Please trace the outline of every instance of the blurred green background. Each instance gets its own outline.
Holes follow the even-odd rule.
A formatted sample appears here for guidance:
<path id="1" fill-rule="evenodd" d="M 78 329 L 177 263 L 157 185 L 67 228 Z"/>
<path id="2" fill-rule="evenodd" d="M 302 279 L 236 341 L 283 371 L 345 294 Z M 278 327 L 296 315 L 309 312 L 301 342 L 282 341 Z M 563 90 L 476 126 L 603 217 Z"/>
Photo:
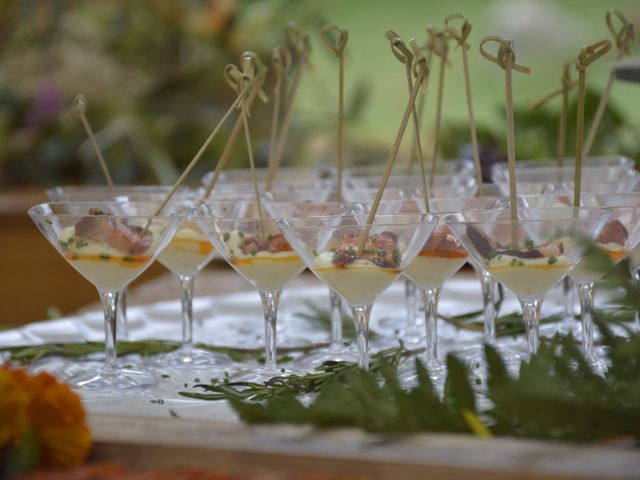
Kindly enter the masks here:
<path id="1" fill-rule="evenodd" d="M 330 21 L 350 30 L 346 76 L 346 133 L 348 161 L 362 163 L 384 160 L 393 141 L 407 98 L 403 66 L 392 56 L 384 32 L 392 28 L 407 40 L 413 36 L 424 44 L 426 24 L 442 25 L 445 15 L 463 12 L 472 23 L 470 62 L 475 107 L 484 157 L 504 157 L 504 72 L 478 55 L 478 42 L 484 35 L 495 34 L 514 39 L 518 63 L 531 67 L 531 75 L 514 74 L 518 158 L 554 157 L 559 101 L 552 101 L 543 111 L 533 114 L 527 109 L 530 102 L 560 85 L 562 63 L 576 56 L 582 45 L 610 36 L 603 17 L 607 8 L 619 8 L 640 29 L 640 3 L 636 0 L 457 0 L 446 2 L 407 0 L 384 1 L 306 0 L 244 1 L 236 0 L 155 0 L 94 2 L 77 0 L 0 0 L 0 186 L 103 183 L 80 122 L 60 122 L 61 114 L 77 93 L 85 93 L 90 104 L 87 112 L 117 183 L 170 183 L 192 157 L 232 101 L 234 93 L 225 85 L 221 74 L 226 63 L 236 63 L 241 52 L 254 49 L 267 64 L 272 46 L 285 42 L 284 25 L 294 19 L 308 31 L 313 43 L 312 70 L 304 73 L 285 165 L 334 162 L 337 97 L 337 61 L 318 40 L 319 29 Z M 640 159 L 640 85 L 617 82 L 593 153 L 621 153 Z M 444 94 L 443 155 L 456 156 L 468 148 L 467 114 L 460 51 L 452 49 Z M 259 164 L 266 164 L 271 105 L 256 104 L 252 117 L 254 146 Z M 616 54 L 614 49 L 588 71 L 587 126 Z M 429 85 L 423 130 L 428 153 L 435 108 L 435 74 Z M 214 166 L 228 134 L 228 127 L 211 146 L 192 180 Z M 231 166 L 248 166 L 245 148 L 240 141 L 232 158 Z M 575 113 L 572 109 L 567 154 L 573 153 Z M 400 162 L 406 162 L 410 142 L 406 141 Z"/>

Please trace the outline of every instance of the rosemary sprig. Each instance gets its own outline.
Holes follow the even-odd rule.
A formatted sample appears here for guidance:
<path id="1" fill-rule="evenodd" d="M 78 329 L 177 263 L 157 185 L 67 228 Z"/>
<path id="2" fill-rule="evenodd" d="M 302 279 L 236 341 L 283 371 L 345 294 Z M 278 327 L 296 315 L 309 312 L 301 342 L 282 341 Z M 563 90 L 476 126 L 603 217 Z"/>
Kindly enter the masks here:
<path id="1" fill-rule="evenodd" d="M 83 342 L 81 343 L 55 343 L 36 345 L 14 346 L 0 347 L 0 351 L 9 353 L 9 361 L 25 364 L 34 363 L 43 358 L 51 356 L 58 356 L 68 358 L 77 358 L 104 352 L 104 342 Z M 136 355 L 145 356 L 152 356 L 171 352 L 180 347 L 180 343 L 162 340 L 147 340 L 143 341 L 118 341 L 118 356 Z M 239 362 L 249 360 L 260 360 L 263 356 L 264 351 L 261 347 L 255 349 L 224 347 L 198 343 L 197 347 L 210 351 L 227 355 L 233 360 Z M 286 354 L 297 352 L 304 353 L 327 344 L 315 344 L 299 347 L 279 348 L 279 353 L 284 354 L 278 361 L 286 361 L 291 358 Z"/>
<path id="2" fill-rule="evenodd" d="M 215 379 L 209 384 L 196 384 L 193 388 L 201 388 L 207 393 L 180 391 L 180 395 L 189 398 L 203 400 L 227 400 L 236 399 L 258 401 L 262 401 L 284 396 L 292 396 L 311 393 L 319 391 L 332 380 L 342 378 L 346 373 L 358 370 L 357 363 L 339 361 L 327 361 L 319 367 L 317 371 L 303 375 L 292 375 L 285 377 L 275 377 L 265 383 L 241 382 L 231 382 L 226 379 L 222 381 Z M 370 371 L 375 374 L 385 368 L 395 369 L 402 357 L 407 356 L 409 353 L 401 347 L 381 351 L 371 356 L 370 365 Z"/>

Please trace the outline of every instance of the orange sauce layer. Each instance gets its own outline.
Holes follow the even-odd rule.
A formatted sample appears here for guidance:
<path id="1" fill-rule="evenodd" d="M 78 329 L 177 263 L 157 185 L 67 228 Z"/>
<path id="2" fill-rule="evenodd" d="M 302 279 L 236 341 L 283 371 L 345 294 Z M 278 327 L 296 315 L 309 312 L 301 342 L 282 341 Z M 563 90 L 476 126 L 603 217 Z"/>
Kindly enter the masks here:
<path id="1" fill-rule="evenodd" d="M 121 266 L 132 268 L 139 268 L 149 262 L 152 256 L 143 256 L 139 255 L 135 256 L 120 256 L 116 257 L 112 256 L 88 255 L 80 255 L 67 253 L 66 258 L 71 261 L 87 261 L 106 262 L 115 263 Z"/>
<path id="2" fill-rule="evenodd" d="M 602 250 L 613 262 L 617 263 L 619 262 L 626 256 L 627 252 L 624 251 L 626 250 L 612 251 L 613 250 L 602 249 Z"/>
<path id="3" fill-rule="evenodd" d="M 450 249 L 432 248 L 429 249 L 423 249 L 419 254 L 419 256 L 429 257 L 452 258 L 460 259 L 465 258 L 469 255 L 465 250 Z"/>
<path id="4" fill-rule="evenodd" d="M 255 257 L 237 258 L 232 260 L 232 263 L 239 266 L 246 265 L 250 265 L 255 263 L 274 262 L 300 262 L 301 260 L 298 256 L 280 257 L 282 256 L 266 257 L 259 257 Z"/>
<path id="5" fill-rule="evenodd" d="M 187 239 L 175 238 L 170 242 L 177 247 L 181 245 L 198 245 L 198 253 L 205 255 L 209 254 L 214 248 L 212 244 L 207 241 L 203 241 L 192 239 Z"/>

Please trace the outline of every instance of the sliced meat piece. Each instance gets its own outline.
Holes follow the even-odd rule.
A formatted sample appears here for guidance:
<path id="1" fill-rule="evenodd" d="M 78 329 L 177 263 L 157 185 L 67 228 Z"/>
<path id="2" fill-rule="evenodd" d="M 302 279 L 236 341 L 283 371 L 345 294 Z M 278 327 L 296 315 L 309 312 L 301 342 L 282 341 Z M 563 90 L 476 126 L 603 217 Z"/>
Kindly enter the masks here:
<path id="1" fill-rule="evenodd" d="M 628 239 L 629 233 L 623 224 L 619 220 L 615 219 L 608 222 L 603 228 L 599 236 L 597 237 L 596 242 L 604 244 L 611 243 L 615 243 L 622 246 L 625 246 Z"/>
<path id="2" fill-rule="evenodd" d="M 152 240 L 152 233 L 140 226 L 128 225 L 127 220 L 120 218 L 115 218 L 97 209 L 92 209 L 88 212 L 92 215 L 101 215 L 99 216 L 85 217 L 75 225 L 75 235 L 106 244 L 113 248 L 122 252 L 127 255 L 132 255 L 141 254 L 147 251 L 151 244 Z"/>
<path id="3" fill-rule="evenodd" d="M 252 254 L 256 254 L 257 252 L 267 250 L 269 247 L 269 241 L 261 238 L 258 234 L 254 236 L 244 237 L 241 249 L 242 249 L 243 254 L 248 255 Z"/>
<path id="4" fill-rule="evenodd" d="M 495 256 L 495 252 L 496 250 L 491 240 L 479 229 L 472 225 L 467 225 L 466 232 L 470 242 L 474 245 L 476 249 L 485 259 L 489 259 Z"/>
<path id="5" fill-rule="evenodd" d="M 268 251 L 273 253 L 289 251 L 293 250 L 286 239 L 283 234 L 279 234 L 274 236 L 269 240 Z"/>
<path id="6" fill-rule="evenodd" d="M 524 259 L 533 259 L 546 257 L 541 252 L 536 249 L 528 250 L 501 249 L 498 249 L 497 253 Z"/>

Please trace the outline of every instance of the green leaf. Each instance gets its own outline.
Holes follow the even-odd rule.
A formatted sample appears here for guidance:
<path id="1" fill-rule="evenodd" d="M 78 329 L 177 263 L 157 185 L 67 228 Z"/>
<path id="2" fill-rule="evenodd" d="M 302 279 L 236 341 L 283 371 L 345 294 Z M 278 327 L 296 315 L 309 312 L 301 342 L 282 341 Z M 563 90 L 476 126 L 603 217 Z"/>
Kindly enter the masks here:
<path id="1" fill-rule="evenodd" d="M 7 477 L 18 476 L 34 470 L 39 466 L 42 454 L 40 441 L 36 430 L 31 429 L 23 436 L 19 444 L 14 444 L 9 447 L 5 457 L 6 459 L 4 467 L 5 473 Z"/>
<path id="2" fill-rule="evenodd" d="M 471 385 L 469 368 L 460 360 L 454 355 L 449 353 L 446 360 L 448 374 L 445 383 L 445 403 L 451 406 L 455 411 L 460 412 L 467 410 L 476 413 L 475 393 Z"/>

